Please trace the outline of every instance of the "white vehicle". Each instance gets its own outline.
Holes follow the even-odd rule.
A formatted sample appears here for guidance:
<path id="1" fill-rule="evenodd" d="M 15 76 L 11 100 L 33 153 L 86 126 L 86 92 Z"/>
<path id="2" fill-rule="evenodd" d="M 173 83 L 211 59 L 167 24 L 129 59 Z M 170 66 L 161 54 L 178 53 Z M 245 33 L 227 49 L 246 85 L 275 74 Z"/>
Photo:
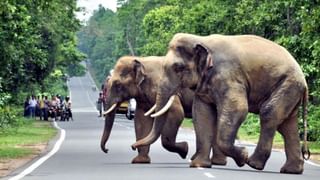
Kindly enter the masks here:
<path id="1" fill-rule="evenodd" d="M 136 100 L 133 98 L 132 97 L 129 101 L 127 110 L 126 117 L 130 120 L 132 120 L 134 118 L 134 114 L 136 109 Z"/>

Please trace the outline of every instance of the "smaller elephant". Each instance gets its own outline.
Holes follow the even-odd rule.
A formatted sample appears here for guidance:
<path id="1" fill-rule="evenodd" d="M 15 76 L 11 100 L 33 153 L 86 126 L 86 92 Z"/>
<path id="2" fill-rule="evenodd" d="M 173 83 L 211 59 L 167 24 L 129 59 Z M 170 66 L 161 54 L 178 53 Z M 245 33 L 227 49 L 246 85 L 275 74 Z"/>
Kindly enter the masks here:
<path id="1" fill-rule="evenodd" d="M 149 56 L 151 57 L 138 57 L 126 56 L 120 58 L 114 67 L 113 73 L 104 86 L 104 91 L 106 91 L 105 106 L 105 125 L 101 141 L 101 147 L 102 151 L 107 152 L 108 150 L 105 146 L 108 140 L 114 120 L 116 110 L 123 101 L 127 101 L 131 98 L 135 98 L 137 104 L 135 112 L 134 123 L 136 138 L 136 140 L 140 140 L 148 134 L 152 128 L 154 118 L 144 115 L 146 111 L 150 109 L 155 102 L 157 88 L 159 81 L 159 76 L 161 71 L 160 67 L 164 57 Z M 185 116 L 191 117 L 191 115 L 193 92 L 187 88 L 181 90 L 179 97 L 175 99 L 165 118 L 169 119 L 161 131 L 161 141 L 164 148 L 171 152 L 175 152 L 179 154 L 181 158 L 186 158 L 188 151 L 188 146 L 187 142 L 176 142 L 176 138 L 178 130 Z M 150 163 L 149 151 L 150 145 L 138 148 L 138 154 L 132 161 L 132 163 Z"/>

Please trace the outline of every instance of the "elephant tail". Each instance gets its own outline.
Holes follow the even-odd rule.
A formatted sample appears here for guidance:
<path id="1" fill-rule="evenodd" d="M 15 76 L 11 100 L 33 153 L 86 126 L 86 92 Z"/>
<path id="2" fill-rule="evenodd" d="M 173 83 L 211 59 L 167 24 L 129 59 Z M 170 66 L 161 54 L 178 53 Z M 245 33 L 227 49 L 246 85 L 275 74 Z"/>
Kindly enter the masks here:
<path id="1" fill-rule="evenodd" d="M 303 139 L 302 154 L 304 159 L 307 160 L 310 158 L 310 151 L 307 144 L 307 113 L 308 95 L 308 88 L 306 88 L 302 99 L 302 112 L 303 126 L 304 136 L 303 134 Z"/>

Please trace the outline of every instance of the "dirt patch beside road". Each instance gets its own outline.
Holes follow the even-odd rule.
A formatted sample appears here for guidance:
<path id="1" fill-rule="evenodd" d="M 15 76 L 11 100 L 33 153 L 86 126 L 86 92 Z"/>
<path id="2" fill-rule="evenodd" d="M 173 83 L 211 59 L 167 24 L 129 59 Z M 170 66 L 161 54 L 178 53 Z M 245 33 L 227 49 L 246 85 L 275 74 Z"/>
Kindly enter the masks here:
<path id="1" fill-rule="evenodd" d="M 29 145 L 20 146 L 18 147 L 24 148 L 28 148 L 32 149 L 33 154 L 25 157 L 13 159 L 0 159 L 0 177 L 4 177 L 8 175 L 14 170 L 24 165 L 41 154 L 46 150 L 48 144 L 46 143 L 39 143 L 41 144 Z"/>

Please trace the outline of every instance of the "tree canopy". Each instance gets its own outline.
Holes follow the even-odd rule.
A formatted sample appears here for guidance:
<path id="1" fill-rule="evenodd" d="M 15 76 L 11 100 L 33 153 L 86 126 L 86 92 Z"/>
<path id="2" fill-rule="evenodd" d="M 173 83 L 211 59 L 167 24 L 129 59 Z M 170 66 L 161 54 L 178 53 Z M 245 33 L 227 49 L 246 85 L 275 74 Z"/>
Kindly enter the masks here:
<path id="1" fill-rule="evenodd" d="M 182 32 L 200 35 L 219 34 L 231 35 L 242 34 L 253 34 L 261 36 L 271 40 L 285 47 L 295 58 L 301 66 L 306 77 L 309 88 L 309 126 L 309 136 L 310 140 L 320 140 L 320 125 L 319 121 L 320 115 L 320 7 L 320 0 L 278 0 L 268 1 L 246 0 L 129 0 L 118 0 L 118 5 L 117 12 L 113 12 L 101 6 L 88 21 L 87 25 L 82 28 L 78 34 L 81 45 L 79 47 L 81 51 L 87 54 L 90 59 L 92 69 L 98 82 L 103 82 L 108 73 L 118 58 L 125 55 L 147 56 L 154 55 L 165 55 L 167 50 L 168 43 L 175 33 Z M 257 119 L 257 127 L 260 127 Z"/>
<path id="2" fill-rule="evenodd" d="M 22 1 L 16 0 L 1 0 L 0 4 L 0 84 L 2 92 L 11 94 L 12 96 L 16 96 L 21 92 L 26 91 L 29 93 L 34 93 L 34 87 L 40 87 L 40 89 L 45 90 L 44 82 L 49 78 L 54 70 L 58 69 L 65 73 L 69 65 L 79 65 L 79 62 L 85 58 L 84 54 L 77 50 L 76 41 L 76 33 L 80 27 L 80 21 L 76 19 L 75 14 L 77 10 L 76 4 L 76 0 L 37 0 L 39 1 L 27 0 Z"/>
<path id="3" fill-rule="evenodd" d="M 140 56 L 157 55 L 165 55 L 168 43 L 174 34 L 178 32 L 183 32 L 201 35 L 218 34 L 225 34 L 229 35 L 240 34 L 253 34 L 261 36 L 276 42 L 288 49 L 297 60 L 306 75 L 310 90 L 311 99 L 313 103 L 317 102 L 320 96 L 320 40 L 320 4 L 319 0 L 304 0 L 300 1 L 290 0 L 259 1 L 253 0 L 231 0 L 229 1 L 219 0 L 118 0 L 118 8 L 116 13 L 101 6 L 93 15 L 78 34 L 81 43 L 80 50 L 87 54 L 91 62 L 98 81 L 102 82 L 105 77 L 116 61 L 120 56 L 127 55 L 136 55 Z"/>

